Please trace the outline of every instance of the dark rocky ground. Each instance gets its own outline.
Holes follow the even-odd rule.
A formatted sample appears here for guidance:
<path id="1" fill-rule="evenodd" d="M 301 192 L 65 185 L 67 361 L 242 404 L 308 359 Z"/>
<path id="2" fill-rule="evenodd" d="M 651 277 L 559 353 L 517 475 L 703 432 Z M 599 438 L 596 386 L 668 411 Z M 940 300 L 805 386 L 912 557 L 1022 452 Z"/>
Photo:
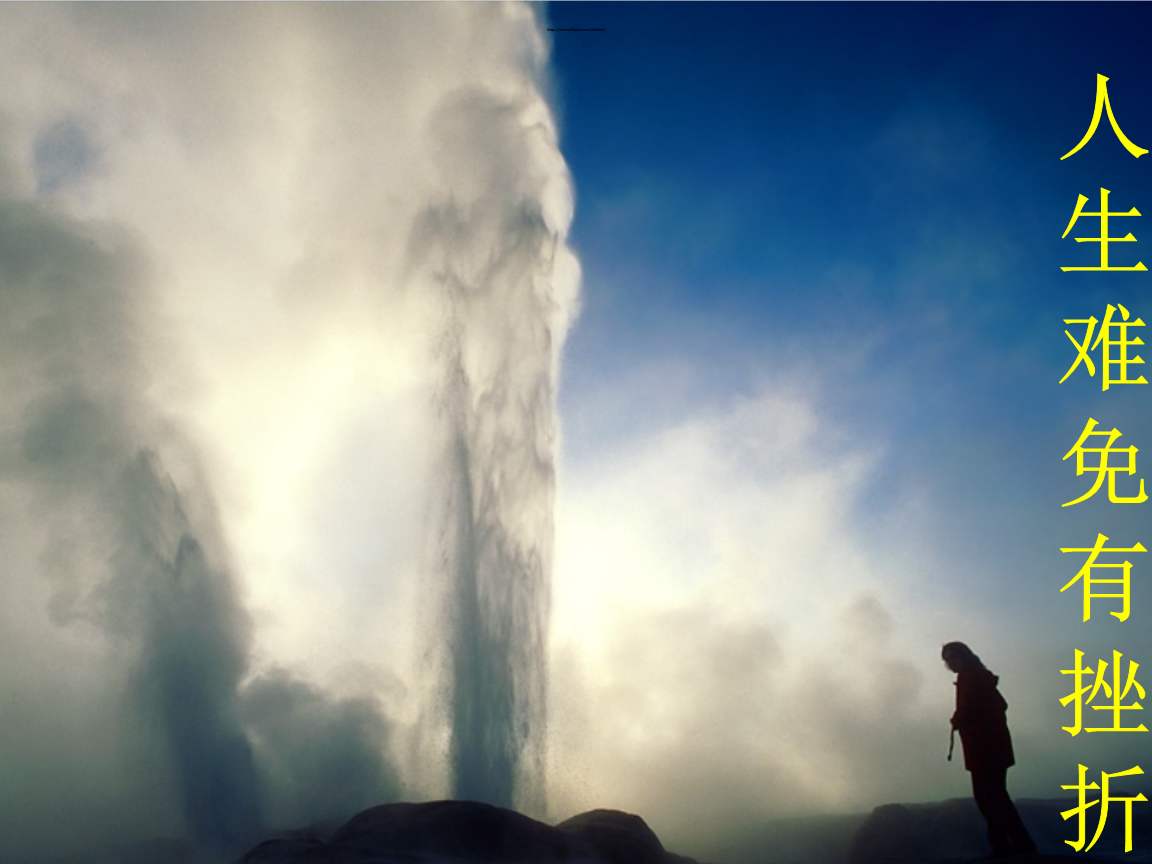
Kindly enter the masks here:
<path id="1" fill-rule="evenodd" d="M 473 802 L 451 801 L 381 805 L 364 811 L 342 824 L 280 833 L 255 846 L 231 864 L 704 864 L 930 864 L 1152 864 L 1152 804 L 1133 808 L 1133 853 L 1123 854 L 1123 804 L 1114 804 L 1101 842 L 1088 854 L 1075 854 L 1065 843 L 1075 828 L 1058 815 L 1071 802 L 1027 799 L 1017 803 L 1041 854 L 1011 859 L 989 858 L 981 818 L 971 798 L 926 804 L 888 804 L 865 814 L 818 815 L 767 820 L 735 831 L 731 826 L 721 836 L 702 834 L 706 826 L 679 825 L 678 838 L 689 838 L 698 861 L 669 851 L 641 817 L 612 810 L 592 810 L 552 826 L 512 811 Z M 0 864 L 225 864 L 229 860 L 197 848 L 185 840 L 170 838 L 116 845 L 53 858 L 35 854 L 15 859 L 3 857 Z M 1095 831 L 1095 816 L 1089 817 L 1089 833 Z"/>
<path id="2" fill-rule="evenodd" d="M 515 812 L 475 802 L 445 801 L 416 804 L 385 804 L 363 811 L 326 838 L 304 831 L 269 839 L 240 858 L 241 864 L 562 864 L 698 864 L 690 859 L 666 851 L 655 834 L 640 817 L 612 810 L 593 810 L 551 826 Z"/>
<path id="3" fill-rule="evenodd" d="M 700 864 L 694 860 L 669 852 L 641 817 L 612 810 L 593 810 L 552 826 L 508 810 L 474 802 L 444 801 L 419 804 L 385 804 L 365 810 L 332 832 L 300 831 L 275 836 L 250 850 L 236 864 Z M 931 804 L 886 805 L 865 816 L 815 817 L 771 822 L 727 844 L 715 845 L 714 864 L 954 864 L 997 861 L 988 857 L 981 818 L 970 798 Z M 1087 855 L 1076 855 L 1063 841 L 1071 836 L 1072 825 L 1061 820 L 1058 812 L 1068 806 L 1067 802 L 1028 800 L 1019 802 L 1020 810 L 1040 848 L 1042 854 L 1009 860 L 1016 864 L 1089 864 L 1107 861 L 1152 862 L 1152 815 L 1138 814 L 1134 820 L 1134 853 L 1122 854 L 1122 807 L 1118 807 L 1101 842 Z"/>
<path id="4" fill-rule="evenodd" d="M 909 805 L 892 804 L 876 808 L 857 830 L 848 851 L 847 864 L 930 864 L 950 862 L 1009 860 L 1029 864 L 1077 861 L 1081 862 L 1104 861 L 1152 862 L 1152 813 L 1133 810 L 1133 853 L 1123 853 L 1123 806 L 1115 805 L 1108 818 L 1107 828 L 1098 844 L 1087 854 L 1077 854 L 1063 841 L 1074 838 L 1075 824 L 1061 819 L 1059 812 L 1072 806 L 1071 801 L 1030 799 L 1017 800 L 1018 809 L 1040 851 L 1040 855 L 1010 859 L 990 859 L 985 841 L 983 821 L 972 799 L 956 799 L 938 803 Z M 1096 832 L 1096 808 L 1088 816 L 1088 835 Z"/>

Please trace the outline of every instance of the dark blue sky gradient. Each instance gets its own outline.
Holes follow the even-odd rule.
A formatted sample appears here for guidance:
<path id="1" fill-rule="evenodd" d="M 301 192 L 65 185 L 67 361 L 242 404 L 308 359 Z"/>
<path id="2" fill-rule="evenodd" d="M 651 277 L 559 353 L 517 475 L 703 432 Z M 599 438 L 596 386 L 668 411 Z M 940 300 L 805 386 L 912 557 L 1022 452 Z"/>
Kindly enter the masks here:
<path id="1" fill-rule="evenodd" d="M 608 33 L 554 33 L 564 150 L 574 173 L 578 197 L 575 239 L 586 270 L 585 311 L 568 348 L 566 408 L 578 413 L 580 394 L 614 377 L 609 372 L 673 357 L 704 399 L 754 389 L 767 367 L 791 364 L 832 367 L 834 401 L 857 420 L 881 423 L 888 435 L 917 426 L 901 448 L 903 460 L 914 459 L 917 440 L 932 460 L 941 446 L 932 429 L 976 420 L 1035 449 L 1044 431 L 1019 428 L 1027 418 L 1100 404 L 1120 410 L 1149 398 L 1119 389 L 1105 395 L 1086 377 L 1054 386 L 1070 358 L 1060 319 L 1101 312 L 1106 301 L 1126 302 L 1138 315 L 1152 288 L 1151 274 L 1062 274 L 1057 267 L 1094 254 L 1059 238 L 1077 196 L 1108 185 L 1117 209 L 1136 204 L 1152 215 L 1152 156 L 1132 160 L 1104 124 L 1091 144 L 1069 161 L 1057 157 L 1080 137 L 1091 115 L 1096 70 L 1110 75 L 1115 112 L 1129 137 L 1152 147 L 1152 70 L 1145 61 L 1152 9 L 1136 5 L 844 4 L 553 4 L 548 9 L 551 26 L 607 27 Z M 596 435 L 624 430 L 631 418 L 602 418 Z M 1123 257 L 1152 243 L 1152 227 L 1145 243 L 1116 248 Z M 835 358 L 871 346 L 844 368 Z M 1147 219 L 1130 220 L 1138 238 Z"/>
<path id="2" fill-rule="evenodd" d="M 1152 262 L 1152 154 L 1137 160 L 1124 151 L 1104 119 L 1092 143 L 1064 163 L 1058 157 L 1078 141 L 1091 119 L 1097 71 L 1108 75 L 1115 115 L 1130 139 L 1152 149 L 1152 6 L 1133 4 L 561 4 L 546 7 L 553 27 L 605 27 L 608 32 L 552 34 L 563 150 L 574 174 L 578 205 L 574 238 L 585 269 L 584 312 L 567 345 L 563 397 L 567 458 L 575 463 L 615 440 L 638 436 L 703 406 L 718 407 L 780 379 L 811 380 L 832 448 L 844 436 L 882 448 L 885 461 L 860 508 L 863 526 L 910 487 L 929 488 L 939 518 L 932 541 L 970 586 L 974 608 L 1001 607 L 1006 615 L 1043 606 L 1063 621 L 1069 601 L 1051 586 L 1068 566 L 1054 550 L 1105 530 L 1119 542 L 1152 541 L 1148 508 L 1092 504 L 1060 510 L 1084 485 L 1060 459 L 1090 415 L 1119 428 L 1145 451 L 1152 479 L 1152 387 L 1117 387 L 1106 393 L 1083 373 L 1056 385 L 1075 354 L 1063 334 L 1062 318 L 1102 316 L 1107 302 L 1120 302 L 1152 322 L 1152 273 L 1060 273 L 1061 264 L 1091 263 L 1099 248 L 1059 239 L 1080 192 L 1097 201 L 1099 186 L 1111 188 L 1113 209 L 1141 208 L 1145 218 L 1124 221 L 1140 242 L 1113 247 L 1116 263 Z M 1133 616 L 1152 614 L 1146 591 Z M 1084 237 L 1095 225 L 1084 220 L 1073 232 Z"/>
<path id="3" fill-rule="evenodd" d="M 1078 192 L 1109 184 L 1117 202 L 1145 200 L 1152 157 L 1133 161 L 1107 131 L 1070 162 L 1056 159 L 1083 132 L 1091 111 L 1096 70 L 1110 74 L 1117 115 L 1133 140 L 1152 142 L 1146 39 L 1152 11 L 1132 5 L 688 4 L 572 4 L 549 6 L 552 26 L 604 26 L 608 33 L 554 33 L 565 152 L 577 180 L 578 210 L 575 237 L 588 273 L 586 315 L 570 346 L 578 382 L 583 351 L 600 358 L 604 348 L 660 349 L 673 330 L 677 347 L 694 346 L 693 319 L 730 344 L 810 328 L 862 327 L 929 304 L 964 313 L 955 324 L 1007 342 L 1030 324 L 1040 339 L 1048 313 L 1067 314 L 1068 302 L 1148 281 L 1152 276 L 1063 276 L 1055 271 L 1069 250 L 1058 238 Z"/>

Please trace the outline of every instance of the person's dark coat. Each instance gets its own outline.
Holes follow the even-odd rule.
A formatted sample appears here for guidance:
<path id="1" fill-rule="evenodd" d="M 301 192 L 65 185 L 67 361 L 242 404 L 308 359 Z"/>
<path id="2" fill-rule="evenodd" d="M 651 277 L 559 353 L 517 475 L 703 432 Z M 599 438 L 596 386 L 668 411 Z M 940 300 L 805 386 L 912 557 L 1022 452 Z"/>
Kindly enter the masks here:
<path id="1" fill-rule="evenodd" d="M 1005 769 L 1014 764 L 1014 755 L 1006 717 L 1007 704 L 997 689 L 998 677 L 985 668 L 958 672 L 956 683 L 956 710 L 952 718 L 952 724 L 960 733 L 966 769 L 970 771 L 984 771 L 992 769 Z"/>

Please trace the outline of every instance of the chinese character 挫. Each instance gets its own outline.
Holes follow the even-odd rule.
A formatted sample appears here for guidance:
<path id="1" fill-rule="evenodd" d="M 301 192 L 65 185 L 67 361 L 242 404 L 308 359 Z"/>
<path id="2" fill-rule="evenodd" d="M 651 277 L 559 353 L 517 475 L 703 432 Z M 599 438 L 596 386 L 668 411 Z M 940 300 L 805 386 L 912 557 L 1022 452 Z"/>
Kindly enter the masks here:
<path id="1" fill-rule="evenodd" d="M 1110 190 L 1100 187 L 1100 210 L 1092 211 L 1083 209 L 1090 199 L 1082 194 L 1078 195 L 1073 214 L 1060 239 L 1065 239 L 1082 216 L 1098 218 L 1100 223 L 1099 236 L 1077 237 L 1073 238 L 1076 243 L 1096 243 L 1100 245 L 1099 266 L 1061 266 L 1063 272 L 1080 271 L 1142 272 L 1148 269 L 1141 261 L 1132 266 L 1114 266 L 1110 264 L 1110 244 L 1119 243 L 1138 242 L 1131 232 L 1121 237 L 1114 237 L 1109 234 L 1109 223 L 1111 218 L 1126 218 L 1142 216 L 1141 212 L 1134 206 L 1126 212 L 1110 211 L 1108 205 Z"/>
<path id="2" fill-rule="evenodd" d="M 1143 711 L 1142 703 L 1134 700 L 1147 698 L 1145 688 L 1135 679 L 1140 664 L 1130 659 L 1126 668 L 1122 666 L 1123 653 L 1113 649 L 1111 663 L 1101 658 L 1095 668 L 1083 665 L 1084 651 L 1076 649 L 1073 668 L 1061 670 L 1061 674 L 1072 676 L 1073 682 L 1072 691 L 1060 700 L 1062 707 L 1073 707 L 1073 722 L 1071 726 L 1062 726 L 1063 730 L 1074 736 L 1082 732 L 1148 732 L 1147 726 L 1143 723 L 1133 726 L 1122 726 L 1121 711 Z M 1091 711 L 1109 711 L 1111 726 L 1083 726 L 1083 710 L 1086 705 Z M 1134 690 L 1134 699 L 1130 703 L 1125 701 Z"/>
<path id="3" fill-rule="evenodd" d="M 1139 147 L 1127 137 L 1120 127 L 1111 106 L 1107 85 L 1110 78 L 1101 74 L 1096 75 L 1096 92 L 1092 118 L 1086 132 L 1077 145 L 1060 157 L 1061 162 L 1079 151 L 1094 135 L 1098 128 L 1103 112 L 1107 114 L 1111 128 L 1122 145 L 1135 159 L 1149 152 L 1146 148 Z"/>
<path id="4" fill-rule="evenodd" d="M 1119 504 L 1138 504 L 1148 500 L 1143 477 L 1139 479 L 1137 493 L 1125 497 L 1118 493 L 1116 486 L 1117 474 L 1134 475 L 1136 470 L 1136 455 L 1139 449 L 1133 445 L 1122 448 L 1112 446 L 1123 435 L 1116 427 L 1108 431 L 1096 431 L 1098 423 L 1094 418 L 1089 418 L 1078 440 L 1062 458 L 1063 462 L 1075 455 L 1076 477 L 1094 473 L 1095 479 L 1092 486 L 1080 497 L 1064 503 L 1063 507 L 1073 506 L 1091 498 L 1100 490 L 1106 478 L 1108 482 L 1107 494 L 1109 502 Z M 1091 439 L 1106 439 L 1102 446 L 1091 447 L 1087 446 Z M 1095 456 L 1097 461 L 1093 464 L 1086 458 Z M 1112 456 L 1119 457 L 1118 464 L 1113 464 Z"/>
<path id="5" fill-rule="evenodd" d="M 1102 563 L 1097 560 L 1101 554 L 1146 553 L 1146 549 L 1140 541 L 1130 547 L 1105 547 L 1109 537 L 1099 532 L 1092 548 L 1080 547 L 1061 547 L 1061 553 L 1088 553 L 1086 561 L 1073 578 L 1060 589 L 1061 593 L 1068 589 L 1078 582 L 1082 582 L 1083 596 L 1083 622 L 1091 619 L 1092 600 L 1097 599 L 1120 599 L 1120 610 L 1108 613 L 1122 622 L 1128 619 L 1130 612 L 1132 563 L 1126 560 L 1118 563 Z M 1096 570 L 1120 570 L 1120 576 L 1106 577 L 1093 575 Z M 1120 586 L 1120 592 L 1099 592 L 1094 589 L 1099 586 Z"/>
<path id="6" fill-rule="evenodd" d="M 1061 816 L 1065 821 L 1077 816 L 1078 832 L 1077 839 L 1063 841 L 1077 852 L 1089 850 L 1097 843 L 1105 828 L 1111 803 L 1118 802 L 1124 804 L 1124 816 L 1125 852 L 1132 851 L 1132 804 L 1138 802 L 1147 802 L 1147 797 L 1142 793 L 1132 796 L 1113 795 L 1111 788 L 1111 779 L 1123 777 L 1144 775 L 1143 768 L 1137 765 L 1123 771 L 1111 772 L 1101 772 L 1101 782 L 1087 783 L 1087 766 L 1078 764 L 1078 782 L 1073 785 L 1061 785 L 1061 789 L 1078 792 L 1077 806 L 1061 812 Z M 1097 826 L 1091 840 L 1087 840 L 1086 826 L 1088 810 L 1097 806 Z M 1088 791 L 1100 791 L 1100 797 L 1089 801 Z"/>
<path id="7" fill-rule="evenodd" d="M 1126 306 L 1108 304 L 1102 322 L 1094 316 L 1084 319 L 1065 319 L 1064 323 L 1070 325 L 1083 325 L 1085 329 L 1083 340 L 1078 340 L 1067 328 L 1064 332 L 1077 351 L 1077 356 L 1062 378 L 1059 383 L 1064 383 L 1079 366 L 1083 365 L 1091 378 L 1096 375 L 1096 363 L 1091 355 L 1092 351 L 1100 350 L 1101 387 L 1106 392 L 1113 384 L 1148 384 L 1147 379 L 1143 375 L 1130 379 L 1128 371 L 1130 366 L 1143 365 L 1145 361 L 1140 355 L 1130 356 L 1129 348 L 1145 345 L 1142 337 L 1129 335 L 1129 329 L 1146 327 L 1142 318 L 1131 319 Z"/>

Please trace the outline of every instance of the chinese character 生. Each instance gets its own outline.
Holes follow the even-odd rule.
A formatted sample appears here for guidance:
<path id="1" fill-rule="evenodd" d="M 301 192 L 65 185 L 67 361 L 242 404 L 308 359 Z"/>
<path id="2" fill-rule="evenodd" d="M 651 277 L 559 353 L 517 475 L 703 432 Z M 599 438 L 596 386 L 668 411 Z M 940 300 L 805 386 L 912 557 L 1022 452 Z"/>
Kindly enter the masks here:
<path id="1" fill-rule="evenodd" d="M 1138 217 L 1142 215 L 1135 206 L 1125 212 L 1109 211 L 1109 202 L 1110 190 L 1100 187 L 1100 211 L 1092 211 L 1083 209 L 1090 199 L 1083 195 L 1078 195 L 1072 216 L 1060 238 L 1066 238 L 1080 219 L 1084 217 L 1099 218 L 1099 236 L 1073 237 L 1075 243 L 1096 243 L 1100 245 L 1099 266 L 1063 266 L 1059 269 L 1065 272 L 1078 271 L 1145 272 L 1147 268 L 1141 261 L 1131 266 L 1115 266 L 1110 263 L 1110 243 L 1133 243 L 1138 242 L 1132 232 L 1120 237 L 1114 237 L 1109 234 L 1110 219 Z"/>

